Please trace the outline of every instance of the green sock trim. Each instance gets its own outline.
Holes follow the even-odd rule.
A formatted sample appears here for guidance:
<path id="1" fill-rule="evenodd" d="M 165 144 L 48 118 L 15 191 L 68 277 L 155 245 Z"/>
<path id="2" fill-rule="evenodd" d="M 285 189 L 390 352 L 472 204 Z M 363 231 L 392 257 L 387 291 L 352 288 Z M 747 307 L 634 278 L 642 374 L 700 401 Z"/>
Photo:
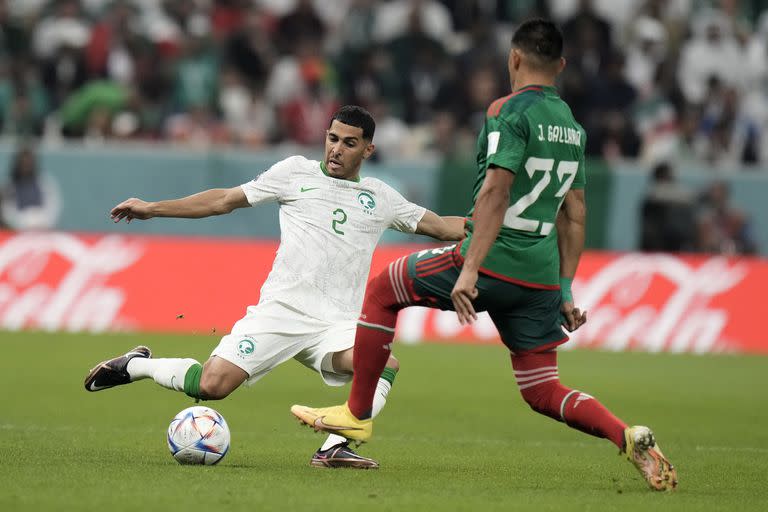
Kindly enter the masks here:
<path id="1" fill-rule="evenodd" d="M 387 381 L 392 385 L 394 381 L 398 371 L 392 368 L 386 367 L 383 371 L 380 377 Z"/>
<path id="2" fill-rule="evenodd" d="M 200 383 L 202 372 L 202 366 L 199 364 L 194 364 L 186 371 L 184 382 L 184 393 L 191 397 L 198 399 L 200 398 Z"/>

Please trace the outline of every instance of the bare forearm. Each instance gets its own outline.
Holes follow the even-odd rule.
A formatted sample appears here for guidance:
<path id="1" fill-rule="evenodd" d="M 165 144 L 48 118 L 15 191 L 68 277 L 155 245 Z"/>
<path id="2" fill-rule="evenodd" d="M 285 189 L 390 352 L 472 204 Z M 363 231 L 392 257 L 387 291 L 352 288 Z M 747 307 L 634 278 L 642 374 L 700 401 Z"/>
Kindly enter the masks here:
<path id="1" fill-rule="evenodd" d="M 449 216 L 442 217 L 437 215 L 433 212 L 427 210 L 417 226 L 415 233 L 430 236 L 438 240 L 449 241 L 454 241 L 463 239 L 465 235 L 464 230 L 465 219 L 463 217 Z"/>
<path id="2" fill-rule="evenodd" d="M 464 264 L 465 269 L 476 271 L 480 268 L 492 245 L 496 239 L 503 223 L 504 216 L 509 200 L 509 189 L 488 189 L 482 191 L 475 208 L 473 234 Z"/>
<path id="3" fill-rule="evenodd" d="M 196 218 L 200 218 L 228 213 L 232 210 L 226 206 L 225 200 L 227 189 L 211 189 L 178 199 L 153 202 L 149 204 L 151 215 L 155 217 Z"/>
<path id="4" fill-rule="evenodd" d="M 584 246 L 585 240 L 585 226 L 583 222 L 575 222 L 563 217 L 558 219 L 557 223 L 558 245 L 560 260 L 560 276 L 565 278 L 572 279 L 575 275 Z"/>
<path id="5" fill-rule="evenodd" d="M 443 216 L 442 218 L 444 226 L 441 231 L 439 239 L 445 241 L 455 241 L 463 239 L 465 236 L 465 224 L 466 220 L 464 217 L 452 216 Z"/>

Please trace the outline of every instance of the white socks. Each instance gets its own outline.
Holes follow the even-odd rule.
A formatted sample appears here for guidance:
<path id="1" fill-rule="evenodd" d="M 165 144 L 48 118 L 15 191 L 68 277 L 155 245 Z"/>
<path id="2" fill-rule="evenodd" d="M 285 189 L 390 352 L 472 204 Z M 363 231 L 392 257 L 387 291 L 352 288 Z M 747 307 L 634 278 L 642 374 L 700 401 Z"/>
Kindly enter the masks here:
<path id="1" fill-rule="evenodd" d="M 385 406 L 388 394 L 391 391 L 392 383 L 382 377 L 378 381 L 376 390 L 372 406 L 372 418 L 375 418 Z"/>
<path id="2" fill-rule="evenodd" d="M 138 357 L 134 357 L 128 363 L 126 368 L 132 382 L 143 379 L 151 378 L 158 384 L 168 389 L 179 391 L 183 392 L 186 373 L 189 368 L 196 364 L 200 364 L 196 360 L 189 358 L 163 358 L 155 359 Z"/>
<path id="3" fill-rule="evenodd" d="M 372 411 L 372 418 L 375 418 L 383 408 L 386 403 L 387 397 L 392 385 L 389 381 L 381 377 L 378 381 L 376 391 L 374 397 Z M 339 444 L 347 442 L 345 437 L 330 433 L 325 442 L 320 449 L 321 451 L 325 451 Z"/>

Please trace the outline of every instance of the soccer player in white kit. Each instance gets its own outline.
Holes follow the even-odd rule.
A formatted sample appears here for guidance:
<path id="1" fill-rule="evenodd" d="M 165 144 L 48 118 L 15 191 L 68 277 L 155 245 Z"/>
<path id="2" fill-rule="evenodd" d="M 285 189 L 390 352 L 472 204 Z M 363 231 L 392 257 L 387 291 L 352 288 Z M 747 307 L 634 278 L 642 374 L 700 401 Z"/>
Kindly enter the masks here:
<path id="1" fill-rule="evenodd" d="M 194 398 L 212 400 L 224 398 L 245 382 L 249 386 L 291 357 L 319 373 L 326 385 L 339 386 L 351 381 L 354 339 L 373 251 L 384 230 L 390 228 L 405 232 L 424 234 L 442 240 L 456 240 L 464 237 L 464 217 L 441 217 L 403 198 L 399 193 L 378 179 L 359 176 L 362 161 L 373 155 L 375 123 L 368 111 L 356 106 L 345 106 L 334 114 L 326 134 L 324 159 L 321 163 L 296 155 L 276 163 L 252 181 L 231 189 L 211 189 L 181 199 L 152 202 L 131 198 L 115 206 L 110 213 L 114 221 L 165 217 L 198 218 L 229 213 L 235 209 L 277 200 L 280 206 L 281 242 L 270 273 L 262 287 L 258 305 L 249 305 L 245 315 L 220 342 L 204 365 L 191 358 L 151 358 L 151 351 L 144 345 L 95 366 L 85 380 L 86 391 L 98 391 L 149 377 L 165 388 L 181 391 Z M 379 464 L 352 451 L 346 438 L 332 434 L 310 460 L 313 467 L 377 468 Z M 373 415 L 382 409 L 398 368 L 397 360 L 391 356 L 378 383 Z"/>

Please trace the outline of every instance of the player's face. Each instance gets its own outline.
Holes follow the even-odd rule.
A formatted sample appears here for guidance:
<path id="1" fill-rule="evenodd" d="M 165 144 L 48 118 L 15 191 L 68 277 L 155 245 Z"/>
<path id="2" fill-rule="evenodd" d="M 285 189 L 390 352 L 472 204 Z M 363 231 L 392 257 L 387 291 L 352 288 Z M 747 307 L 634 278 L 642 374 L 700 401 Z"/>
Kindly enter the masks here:
<path id="1" fill-rule="evenodd" d="M 354 178 L 358 173 L 363 160 L 368 158 L 373 152 L 376 146 L 363 138 L 363 128 L 347 125 L 335 119 L 326 133 L 325 148 L 325 163 L 328 173 L 335 178 L 345 179 Z"/>

